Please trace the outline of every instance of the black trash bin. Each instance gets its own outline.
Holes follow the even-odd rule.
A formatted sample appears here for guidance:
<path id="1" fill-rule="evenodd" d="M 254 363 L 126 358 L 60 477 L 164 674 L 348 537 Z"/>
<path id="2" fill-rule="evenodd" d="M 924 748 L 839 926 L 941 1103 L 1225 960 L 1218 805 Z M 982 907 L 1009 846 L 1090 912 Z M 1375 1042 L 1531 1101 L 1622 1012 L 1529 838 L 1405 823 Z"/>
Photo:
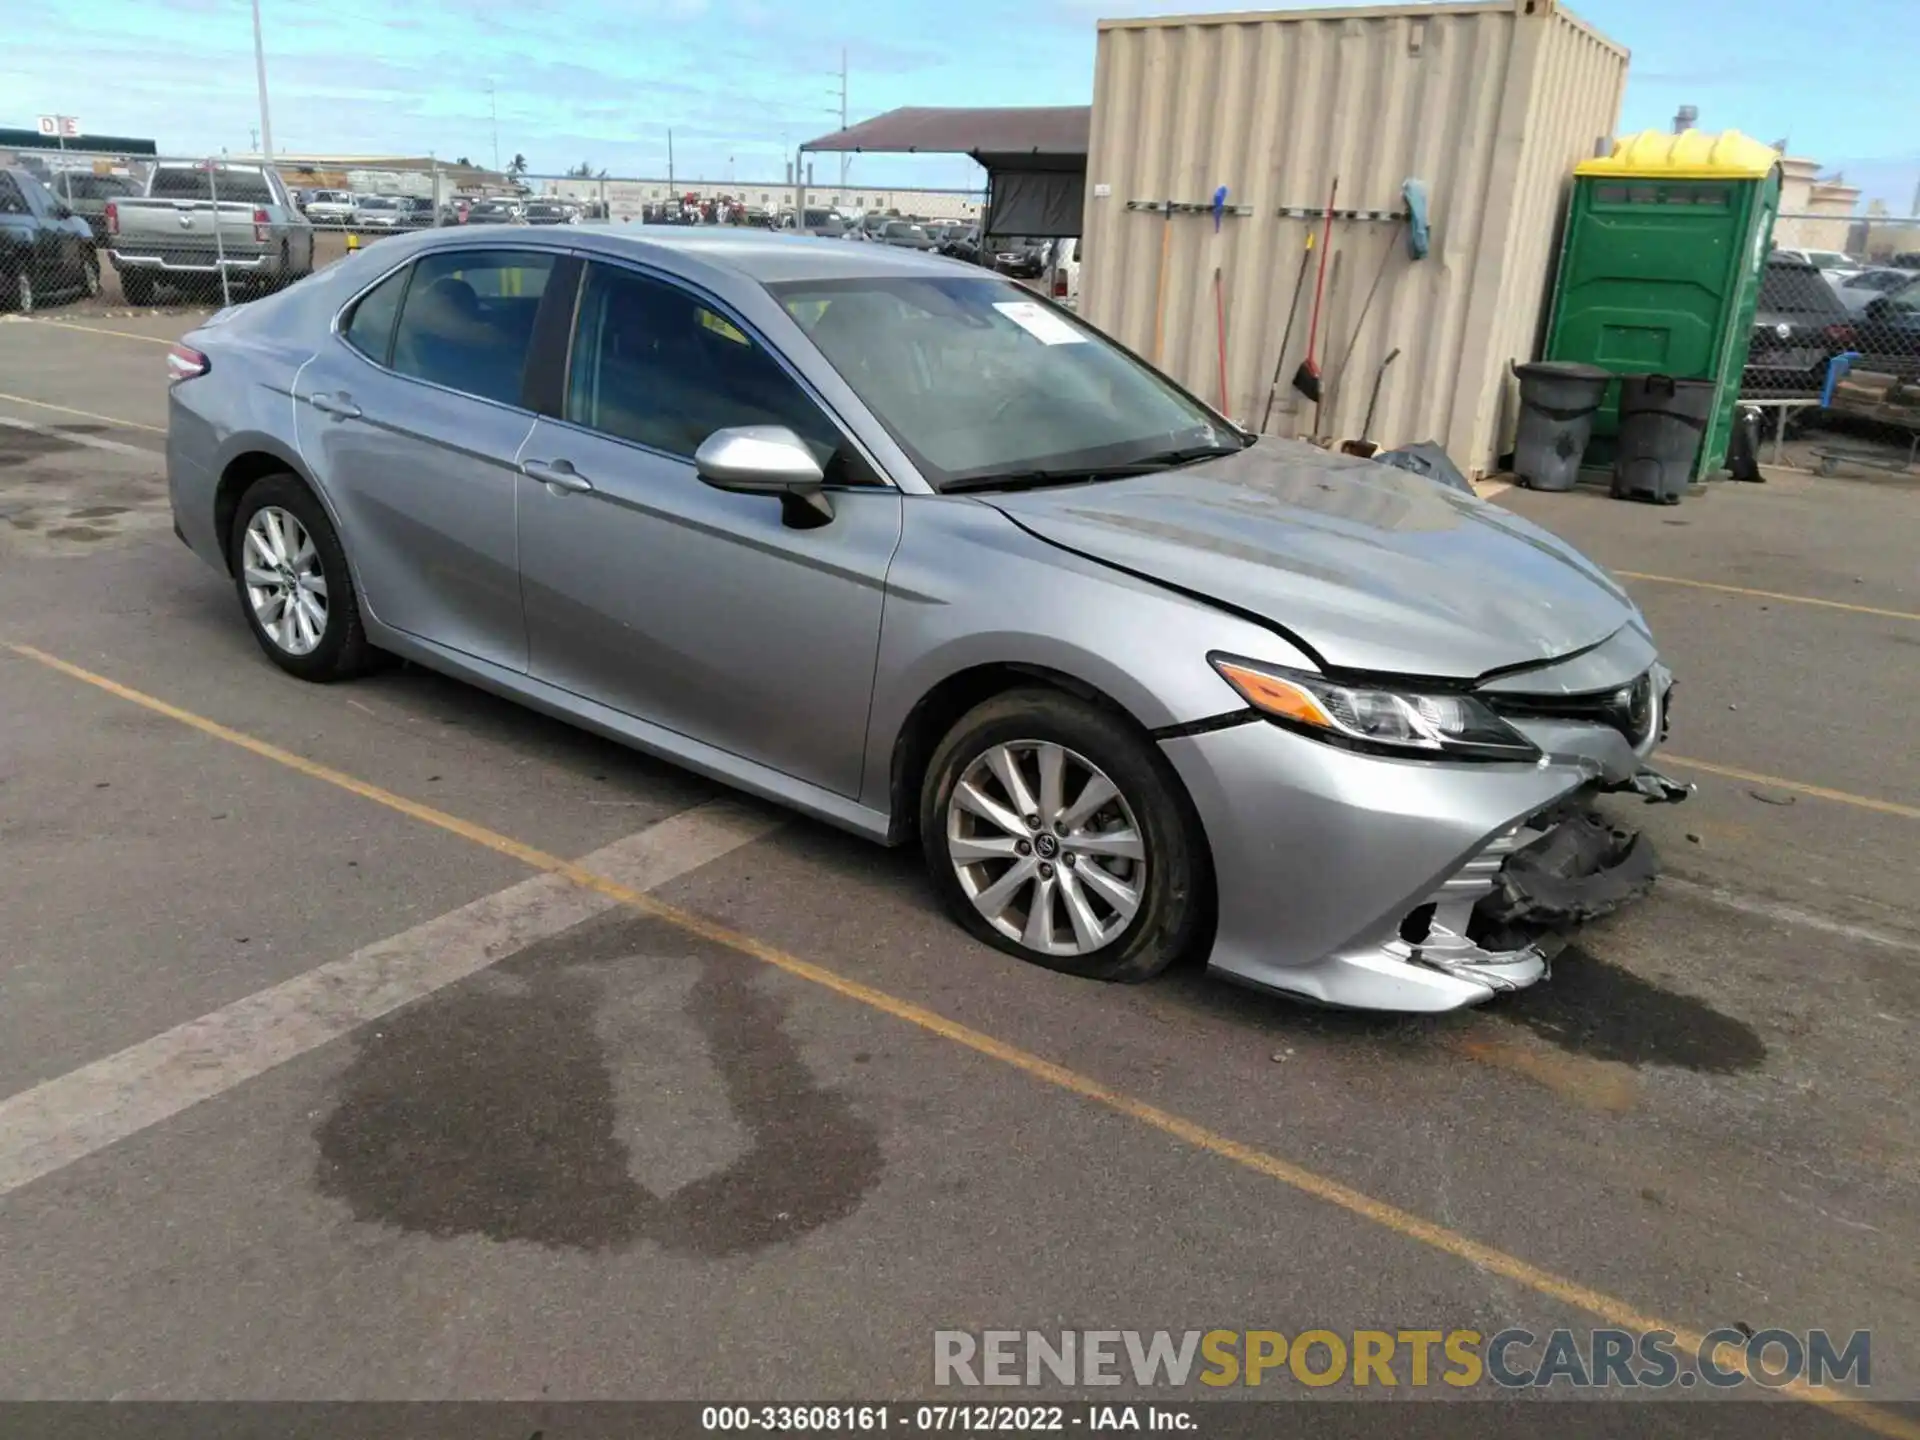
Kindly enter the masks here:
<path id="1" fill-rule="evenodd" d="M 1686 492 L 1714 404 L 1717 387 L 1712 379 L 1681 379 L 1661 374 L 1623 377 L 1622 381 L 1619 428 L 1611 494 L 1616 498 L 1676 505 Z"/>
<path id="2" fill-rule="evenodd" d="M 1544 491 L 1568 491 L 1574 487 L 1596 414 L 1613 373 L 1599 367 L 1575 362 L 1544 361 L 1512 366 L 1520 384 L 1520 412 L 1514 456 L 1514 471 L 1520 485 Z"/>

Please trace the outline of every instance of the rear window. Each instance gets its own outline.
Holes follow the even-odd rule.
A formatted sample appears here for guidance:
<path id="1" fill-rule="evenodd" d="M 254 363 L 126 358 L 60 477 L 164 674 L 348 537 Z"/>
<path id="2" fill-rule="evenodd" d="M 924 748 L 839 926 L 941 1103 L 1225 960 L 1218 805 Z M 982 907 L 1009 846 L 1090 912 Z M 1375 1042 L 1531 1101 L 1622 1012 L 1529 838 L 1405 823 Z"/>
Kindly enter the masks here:
<path id="1" fill-rule="evenodd" d="M 1811 265 L 1774 262 L 1768 264 L 1762 283 L 1758 308 L 1763 311 L 1791 315 L 1845 315 L 1845 308 L 1819 270 Z"/>
<path id="2" fill-rule="evenodd" d="M 149 194 L 155 198 L 213 199 L 216 188 L 219 200 L 254 203 L 273 203 L 274 198 L 264 175 L 258 170 L 233 170 L 222 166 L 213 171 L 198 166 L 190 168 L 161 168 L 153 175 Z"/>

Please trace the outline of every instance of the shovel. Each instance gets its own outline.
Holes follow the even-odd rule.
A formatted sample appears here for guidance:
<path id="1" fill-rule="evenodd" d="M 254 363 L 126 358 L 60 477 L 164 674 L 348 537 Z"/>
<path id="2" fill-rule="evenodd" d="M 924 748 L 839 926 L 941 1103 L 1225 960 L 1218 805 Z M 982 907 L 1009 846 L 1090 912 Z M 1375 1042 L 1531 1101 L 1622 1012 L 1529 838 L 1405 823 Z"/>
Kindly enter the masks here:
<path id="1" fill-rule="evenodd" d="M 1330 246 L 1330 236 L 1338 190 L 1338 176 L 1333 181 L 1328 202 L 1317 274 L 1314 300 L 1310 315 L 1309 332 L 1306 355 L 1294 375 L 1292 383 L 1295 390 L 1317 404 L 1321 398 L 1321 377 L 1314 355 Z"/>
<path id="2" fill-rule="evenodd" d="M 1400 353 L 1400 349 L 1396 347 L 1383 359 L 1377 372 L 1363 426 L 1362 438 L 1345 442 L 1340 446 L 1343 453 L 1363 458 L 1370 458 L 1379 450 L 1379 446 L 1368 437 L 1371 432 L 1386 371 Z"/>

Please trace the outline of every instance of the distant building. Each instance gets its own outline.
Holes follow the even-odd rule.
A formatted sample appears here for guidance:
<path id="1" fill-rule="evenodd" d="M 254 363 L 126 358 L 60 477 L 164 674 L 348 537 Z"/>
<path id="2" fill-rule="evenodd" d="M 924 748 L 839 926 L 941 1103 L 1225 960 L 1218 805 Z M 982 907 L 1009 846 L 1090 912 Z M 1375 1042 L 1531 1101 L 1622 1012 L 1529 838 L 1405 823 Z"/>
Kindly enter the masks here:
<path id="1" fill-rule="evenodd" d="M 528 181 L 542 194 L 585 201 L 605 201 L 611 219 L 639 220 L 645 207 L 690 194 L 703 201 L 727 197 L 745 206 L 777 213 L 794 209 L 796 186 L 784 182 L 744 180 L 727 182 L 657 178 L 615 179 L 543 177 Z M 957 222 L 978 220 L 983 198 L 980 192 L 953 189 L 853 186 L 842 188 L 817 184 L 806 188 L 805 206 L 810 209 L 837 210 L 846 215 L 895 212 L 934 221 Z"/>

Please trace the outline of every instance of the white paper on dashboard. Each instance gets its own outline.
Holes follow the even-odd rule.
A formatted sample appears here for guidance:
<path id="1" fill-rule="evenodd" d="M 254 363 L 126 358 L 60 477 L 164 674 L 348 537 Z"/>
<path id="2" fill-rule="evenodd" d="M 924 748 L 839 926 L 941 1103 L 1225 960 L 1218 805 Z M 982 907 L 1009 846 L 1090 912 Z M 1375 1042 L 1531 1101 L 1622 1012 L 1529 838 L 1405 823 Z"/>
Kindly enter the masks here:
<path id="1" fill-rule="evenodd" d="M 1053 312 L 1036 302 L 1029 301 L 995 302 L 994 308 L 1046 345 L 1078 344 L 1085 343 L 1086 337 Z"/>

